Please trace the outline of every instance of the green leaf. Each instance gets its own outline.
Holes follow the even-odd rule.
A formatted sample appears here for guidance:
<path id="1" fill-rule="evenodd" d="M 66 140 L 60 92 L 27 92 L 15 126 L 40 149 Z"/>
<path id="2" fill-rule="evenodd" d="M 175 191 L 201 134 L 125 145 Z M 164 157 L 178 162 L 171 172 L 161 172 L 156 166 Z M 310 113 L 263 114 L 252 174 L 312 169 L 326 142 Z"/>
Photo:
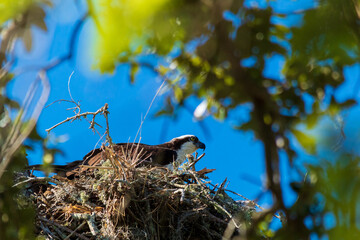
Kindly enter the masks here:
<path id="1" fill-rule="evenodd" d="M 318 121 L 322 114 L 320 110 L 319 101 L 314 101 L 313 105 L 312 106 L 312 113 L 307 116 L 305 120 L 306 128 L 309 130 L 315 127 L 318 122 Z"/>
<path id="2" fill-rule="evenodd" d="M 130 75 L 130 79 L 131 83 L 134 83 L 135 81 L 135 76 L 136 74 L 139 70 L 139 65 L 137 63 L 133 63 L 132 65 L 131 63 Z"/>
<path id="3" fill-rule="evenodd" d="M 183 100 L 183 90 L 179 87 L 174 87 L 174 95 L 177 101 L 180 102 Z"/>
<path id="4" fill-rule="evenodd" d="M 15 1 L 11 0 L 6 0 L 8 1 L 1 1 L 0 8 L 0 24 L 2 24 L 11 19 L 23 13 L 33 4 L 33 0 L 24 0 L 20 1 L 20 0 Z"/>
<path id="5" fill-rule="evenodd" d="M 310 154 L 315 154 L 316 152 L 316 139 L 315 137 L 298 130 L 294 129 L 290 130 L 298 142 L 305 150 L 307 152 Z"/>
<path id="6" fill-rule="evenodd" d="M 124 53 L 132 52 L 131 47 L 134 43 L 141 42 L 145 42 L 151 36 L 159 34 L 160 29 L 155 33 L 151 26 L 154 22 L 155 15 L 160 13 L 163 9 L 170 1 L 166 0 L 143 1 L 141 0 L 126 0 L 122 1 L 107 1 L 94 3 L 91 10 L 91 16 L 97 23 L 99 30 L 99 34 L 97 34 L 94 44 L 98 62 L 97 65 L 101 71 L 108 72 L 113 71 L 118 60 L 118 56 Z M 168 28 L 165 32 L 169 35 Z"/>
<path id="7" fill-rule="evenodd" d="M 162 65 L 161 65 L 157 67 L 157 71 L 162 75 L 165 75 L 170 69 L 169 68 Z"/>
<path id="8" fill-rule="evenodd" d="M 306 127 L 308 130 L 313 129 L 316 125 L 320 116 L 320 115 L 316 113 L 311 113 L 313 114 L 308 115 L 306 119 L 305 118 Z"/>

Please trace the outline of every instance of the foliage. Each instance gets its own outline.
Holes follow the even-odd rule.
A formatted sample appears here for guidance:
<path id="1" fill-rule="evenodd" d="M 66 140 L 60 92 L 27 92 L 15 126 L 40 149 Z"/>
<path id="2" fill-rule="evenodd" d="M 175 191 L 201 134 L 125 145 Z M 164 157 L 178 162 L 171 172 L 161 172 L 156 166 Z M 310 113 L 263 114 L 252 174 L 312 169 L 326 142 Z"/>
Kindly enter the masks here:
<path id="1" fill-rule="evenodd" d="M 4 239 L 28 239 L 33 237 L 33 231 L 34 209 L 21 203 L 21 200 L 17 201 L 14 201 L 16 197 L 20 192 L 21 189 L 12 187 L 13 183 L 13 172 L 22 169 L 26 163 L 25 148 L 22 147 L 13 155 L 11 164 L 8 166 L 7 170 L 0 179 L 0 230 Z M 1 108 L 1 116 L 0 123 L 1 121 L 0 134 L 0 145 L 3 146 L 9 133 L 11 121 L 5 108 Z M 0 96 L 3 101 L 8 101 L 14 106 L 18 105 L 14 102 L 4 97 L 5 96 Z"/>
<path id="2" fill-rule="evenodd" d="M 2 35 L 0 49 L 0 62 L 1 66 L 0 73 L 0 230 L 4 239 L 32 239 L 34 236 L 34 226 L 33 224 L 35 215 L 33 207 L 27 204 L 23 198 L 19 197 L 22 189 L 14 186 L 14 172 L 22 170 L 27 164 L 26 154 L 25 150 L 30 149 L 34 142 L 42 142 L 43 146 L 44 154 L 54 155 L 56 150 L 47 148 L 46 140 L 37 133 L 35 126 L 37 118 L 39 115 L 43 106 L 41 104 L 47 95 L 45 90 L 42 91 L 42 98 L 34 100 L 33 96 L 40 87 L 35 84 L 33 89 L 29 90 L 28 95 L 33 97 L 26 98 L 23 105 L 9 98 L 6 90 L 14 75 L 10 70 L 14 62 L 13 55 L 13 47 L 16 41 L 20 39 L 24 42 L 26 48 L 29 52 L 32 47 L 32 31 L 31 27 L 34 25 L 46 30 L 46 26 L 44 21 L 45 15 L 44 6 L 49 5 L 49 1 L 5 1 L 0 4 L 0 15 L 1 31 Z M 30 110 L 30 105 L 35 102 L 35 108 Z M 23 142 L 27 138 L 26 144 Z"/>
<path id="3" fill-rule="evenodd" d="M 296 156 L 296 152 L 291 143 L 292 139 L 296 139 L 308 153 L 316 154 L 317 146 L 316 138 L 303 131 L 303 125 L 313 129 L 324 115 L 335 116 L 345 109 L 353 106 L 357 103 L 353 97 L 342 103 L 335 98 L 335 91 L 344 81 L 344 68 L 358 62 L 359 58 L 359 6 L 357 1 L 323 0 L 309 9 L 302 12 L 302 22 L 294 26 L 284 25 L 277 19 L 284 19 L 297 13 L 281 14 L 276 12 L 269 6 L 261 8 L 251 7 L 244 7 L 242 1 L 182 1 L 178 0 L 167 6 L 166 11 L 157 12 L 157 18 L 162 20 L 144 30 L 146 41 L 142 46 L 142 50 L 153 51 L 157 54 L 167 56 L 168 62 L 154 70 L 166 79 L 172 90 L 167 99 L 164 108 L 157 115 L 173 115 L 179 106 L 186 106 L 187 99 L 194 96 L 204 100 L 201 107 L 206 107 L 208 113 L 219 119 L 227 118 L 229 112 L 240 106 L 247 107 L 250 112 L 249 122 L 240 122 L 236 129 L 253 131 L 258 139 L 263 142 L 268 186 L 274 195 L 273 211 L 283 211 L 288 220 L 284 228 L 280 230 L 277 237 L 288 236 L 295 232 L 300 232 L 305 236 L 310 236 L 311 232 L 325 232 L 321 227 L 307 228 L 302 221 L 314 214 L 308 211 L 320 203 L 314 200 L 319 186 L 314 186 L 307 202 L 299 195 L 300 202 L 289 208 L 285 207 L 280 182 L 273 179 L 279 179 L 279 153 L 284 151 L 291 164 Z M 264 70 L 273 56 L 281 56 L 285 61 L 280 79 L 269 77 Z M 117 63 L 131 62 L 133 66 L 150 67 L 129 52 L 113 63 L 111 70 Z M 175 37 L 153 34 L 160 29 L 167 29 L 167 35 L 174 33 Z M 302 204 L 310 208 L 303 211 L 297 206 Z M 305 191 L 309 184 L 303 184 L 299 191 Z M 317 214 L 323 215 L 325 210 L 321 208 Z M 266 218 L 265 214 L 259 218 L 259 222 Z M 298 226 L 303 226 L 300 230 L 296 230 Z M 189 47 L 195 45 L 194 51 Z M 174 26 L 174 21 L 180 24 Z"/>
<path id="4" fill-rule="evenodd" d="M 307 238 L 312 234 L 349 238 L 357 236 L 355 209 L 357 200 L 358 178 L 356 171 L 359 162 L 355 154 L 345 153 L 333 161 L 323 160 L 306 168 L 309 173 L 304 175 L 304 182 L 295 182 L 291 185 L 298 194 L 298 200 L 291 206 L 285 206 L 281 186 L 279 160 L 281 152 L 292 164 L 296 156 L 293 141 L 297 141 L 309 154 L 317 154 L 318 139 L 304 131 L 304 126 L 308 129 L 314 128 L 325 115 L 334 116 L 356 104 L 356 99 L 350 96 L 347 101 L 339 101 L 334 95 L 345 80 L 344 68 L 359 62 L 359 2 L 354 0 L 319 0 L 310 8 L 299 12 L 279 13 L 272 8 L 270 0 L 265 7 L 246 7 L 243 1 L 202 1 L 172 0 L 142 1 L 114 0 L 94 1 L 88 0 L 89 15 L 94 21 L 98 32 L 94 47 L 98 58 L 97 67 L 103 72 L 113 72 L 118 64 L 129 62 L 131 82 L 140 67 L 150 68 L 162 77 L 171 88 L 163 108 L 156 115 L 174 115 L 179 107 L 186 107 L 188 99 L 195 97 L 203 100 L 195 116 L 200 119 L 209 114 L 220 120 L 228 118 L 230 113 L 239 107 L 248 108 L 250 114 L 248 122 L 239 122 L 235 129 L 250 131 L 263 143 L 267 177 L 267 185 L 274 197 L 274 204 L 270 210 L 259 214 L 254 225 L 266 231 L 269 216 L 277 212 L 283 213 L 286 220 L 283 227 L 274 234 L 277 239 L 288 239 L 295 235 L 300 239 Z M 50 1 L 18 1 L 5 1 L 0 4 L 0 18 L 2 38 L 0 47 L 1 87 L 5 87 L 12 78 L 11 67 L 15 59 L 12 54 L 14 42 L 22 38 L 27 50 L 32 50 L 32 25 L 47 30 L 44 20 Z M 1 109 L 0 130 L 0 141 L 4 142 L 13 124 L 5 110 L 19 105 L 1 94 L 0 101 L 6 107 Z M 280 78 L 270 77 L 265 70 L 274 55 L 285 60 Z M 152 66 L 141 57 L 150 54 L 163 57 L 162 65 Z M 302 16 L 301 23 L 293 25 L 280 23 L 294 15 Z M 334 228 L 326 228 L 326 220 L 331 216 L 336 219 Z M 9 182 L 1 186 L 9 189 Z M 8 230 L 22 228 L 15 225 Z M 71 58 L 71 53 L 60 61 Z M 348 185 L 353 191 L 344 191 Z M 248 231 L 249 237 L 256 229 Z"/>
<path id="5" fill-rule="evenodd" d="M 1 5 L 0 6 L 1 17 L 0 18 L 0 24 L 2 24 L 9 20 L 10 19 L 14 18 L 19 14 L 23 13 L 25 11 L 32 5 L 34 1 L 32 0 L 28 0 L 16 1 L 6 0 L 8 1 L 3 1 Z"/>
<path id="6" fill-rule="evenodd" d="M 21 194 L 22 188 L 17 187 L 13 187 L 14 183 L 14 172 L 22 170 L 27 163 L 25 149 L 29 149 L 31 145 L 27 144 L 22 146 L 16 150 L 11 157 L 11 161 L 3 174 L 0 178 L 0 230 L 4 239 L 29 239 L 33 238 L 34 228 L 33 224 L 35 215 L 33 207 L 27 204 L 25 199 L 17 197 Z M 0 100 L 3 104 L 0 113 L 0 146 L 2 146 L 0 153 L 2 161 L 0 165 L 4 169 L 4 162 L 7 151 L 12 147 L 8 145 L 10 136 L 14 137 L 16 134 L 14 130 L 14 122 L 10 119 L 9 112 L 19 108 L 19 104 L 11 100 L 4 95 L 0 95 Z M 29 136 L 29 143 L 36 141 L 43 140 L 34 129 Z M 11 80 L 10 76 L 7 80 Z M 26 121 L 22 124 L 26 125 Z"/>
<path id="7" fill-rule="evenodd" d="M 13 50 L 14 44 L 18 38 L 22 40 L 27 51 L 30 51 L 32 47 L 32 33 L 33 31 L 32 26 L 35 26 L 45 31 L 47 30 L 46 25 L 44 21 L 45 13 L 44 6 L 51 6 L 51 2 L 47 0 L 33 0 L 11 1 L 12 0 L 0 3 L 0 23 L 2 27 L 2 38 L 0 52 L 0 62 L 2 66 L 1 77 L 3 77 L 3 73 L 5 61 L 11 61 L 13 60 L 8 58 Z"/>
<path id="8" fill-rule="evenodd" d="M 134 0 L 116 1 L 109 0 L 105 1 L 99 1 L 95 3 L 95 10 L 93 14 L 98 22 L 100 34 L 97 35 L 96 48 L 99 61 L 99 68 L 103 71 L 113 71 L 115 67 L 114 63 L 120 58 L 126 59 L 127 54 L 135 54 L 140 52 L 138 48 L 142 46 L 148 36 L 156 34 L 152 32 L 147 33 L 146 30 L 152 23 L 154 16 L 158 12 L 162 10 L 168 1 L 166 0 L 159 0 L 148 2 L 140 0 Z"/>

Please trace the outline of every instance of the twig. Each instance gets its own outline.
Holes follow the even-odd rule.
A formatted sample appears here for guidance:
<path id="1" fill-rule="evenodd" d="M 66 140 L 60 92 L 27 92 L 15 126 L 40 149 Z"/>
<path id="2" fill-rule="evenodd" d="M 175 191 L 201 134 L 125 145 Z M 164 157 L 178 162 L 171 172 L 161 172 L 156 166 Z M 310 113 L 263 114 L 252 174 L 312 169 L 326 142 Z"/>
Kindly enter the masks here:
<path id="1" fill-rule="evenodd" d="M 151 102 L 143 119 L 141 122 L 141 123 L 134 139 L 134 143 L 135 142 L 141 129 L 142 129 L 142 126 L 151 108 L 153 103 L 157 97 L 160 92 L 160 91 L 165 83 L 165 80 L 163 80 L 162 84 L 161 84 L 156 93 Z"/>
<path id="2" fill-rule="evenodd" d="M 83 227 L 86 223 L 85 220 L 84 222 L 80 224 L 77 228 L 68 235 L 64 240 L 66 240 L 70 239 L 70 237 L 76 233 L 76 231 Z"/>
<path id="3" fill-rule="evenodd" d="M 71 99 L 71 101 L 75 103 L 75 102 L 71 94 L 70 85 L 71 79 L 74 73 L 74 72 L 73 70 L 68 79 L 68 92 Z"/>
<path id="4" fill-rule="evenodd" d="M 226 191 L 231 192 L 231 193 L 241 197 L 246 200 L 250 201 L 253 204 L 260 209 L 264 211 L 266 211 L 266 209 L 262 207 L 254 201 L 240 194 L 228 189 L 223 189 Z M 281 217 L 279 215 L 275 214 L 273 216 L 281 220 Z"/>
<path id="5" fill-rule="evenodd" d="M 111 140 L 110 134 L 108 118 L 109 111 L 108 110 L 108 105 L 109 104 L 105 103 L 103 114 L 105 118 L 106 122 L 106 129 L 105 134 L 106 132 L 106 138 L 109 144 L 111 145 L 113 144 L 112 142 L 112 138 Z"/>
<path id="6" fill-rule="evenodd" d="M 64 102 L 75 103 L 73 101 L 65 99 L 58 99 L 60 100 L 56 100 L 45 106 L 44 109 L 49 107 L 54 104 L 58 102 Z"/>
<path id="7" fill-rule="evenodd" d="M 212 199 L 216 199 L 215 198 L 220 191 L 222 191 L 225 184 L 227 180 L 227 176 L 224 181 L 220 184 L 220 186 L 214 195 Z"/>
<path id="8" fill-rule="evenodd" d="M 43 217 L 39 216 L 39 219 L 44 222 L 52 224 L 60 228 L 61 229 L 73 234 L 74 235 L 79 238 L 85 240 L 90 240 L 90 239 L 86 237 L 81 234 L 79 234 L 70 229 L 55 222 L 47 219 Z"/>
<path id="9" fill-rule="evenodd" d="M 204 209 L 203 211 L 207 214 L 207 217 L 209 217 L 215 221 L 223 224 L 228 224 L 228 222 L 224 221 L 225 220 L 219 218 L 215 216 L 210 212 L 208 210 Z"/>
<path id="10" fill-rule="evenodd" d="M 192 155 L 188 155 L 188 158 L 187 156 L 189 163 L 189 164 L 187 168 L 193 170 L 191 171 L 196 171 L 195 166 L 195 165 L 190 166 L 190 164 L 191 164 L 193 163 L 195 159 L 197 159 L 198 154 L 199 153 L 195 152 L 195 157 Z"/>
<path id="11" fill-rule="evenodd" d="M 55 237 L 48 227 L 46 226 L 41 222 L 40 223 L 40 228 L 47 234 L 50 239 L 54 239 Z"/>
<path id="12" fill-rule="evenodd" d="M 95 116 L 102 113 L 103 115 L 106 110 L 107 112 L 108 106 L 108 104 L 105 104 L 104 106 L 99 109 L 95 112 L 88 112 L 76 114 L 76 115 L 72 117 L 68 117 L 68 118 L 58 123 L 50 128 L 46 129 L 45 131 L 48 133 L 55 128 L 67 122 L 76 120 L 77 119 L 82 117 L 86 117 L 87 115 L 91 115 Z M 90 127 L 93 128 L 94 124 L 92 123 Z M 92 122 L 94 122 L 94 117 L 93 120 Z"/>
<path id="13" fill-rule="evenodd" d="M 13 185 L 12 187 L 14 187 L 30 182 L 37 181 L 52 182 L 56 184 L 62 184 L 62 182 L 50 177 L 31 177 L 26 180 L 21 182 L 19 182 Z"/>
<path id="14" fill-rule="evenodd" d="M 233 218 L 233 216 L 223 207 L 215 201 L 212 199 L 207 195 L 204 196 L 208 199 L 209 202 L 215 206 L 215 208 L 217 208 L 224 212 L 233 222 L 236 227 L 239 228 L 239 227 Z M 190 172 L 193 176 L 199 185 L 206 189 L 210 189 L 208 187 L 204 186 L 202 182 L 198 179 L 196 175 L 190 171 Z"/>
<path id="15" fill-rule="evenodd" d="M 209 188 L 205 185 L 203 184 L 205 183 L 201 182 L 197 176 L 196 172 L 194 172 L 190 170 L 191 171 L 187 171 L 190 173 L 197 183 L 197 184 L 203 188 L 202 190 L 207 189 Z"/>
<path id="16" fill-rule="evenodd" d="M 173 192 L 175 194 L 180 192 L 181 193 L 180 202 L 180 203 L 184 203 L 183 202 L 185 198 L 185 189 L 179 189 Z"/>
<path id="17" fill-rule="evenodd" d="M 91 232 L 93 236 L 95 236 L 100 232 L 95 223 L 95 213 L 90 214 L 86 213 L 75 213 L 72 215 L 78 219 L 82 219 L 86 221 L 87 222 L 83 222 L 82 226 L 83 225 L 86 223 L 87 223 Z M 76 231 L 76 230 L 77 229 L 73 230 Z M 78 229 L 80 226 L 77 228 Z"/>
<path id="18" fill-rule="evenodd" d="M 205 156 L 205 153 L 202 154 L 191 163 L 190 162 L 189 167 L 193 167 L 197 162 Z"/>
<path id="19" fill-rule="evenodd" d="M 233 224 L 237 227 L 235 228 L 239 228 L 238 224 L 235 221 L 232 215 L 223 207 L 215 201 L 211 199 L 208 200 L 210 200 L 210 204 L 211 203 L 217 208 L 218 208 L 224 212 L 233 222 Z"/>
<path id="20" fill-rule="evenodd" d="M 174 85 L 173 81 L 168 77 L 162 73 L 151 64 L 144 62 L 138 62 L 137 64 L 142 67 L 146 67 L 147 68 L 156 74 L 163 79 L 164 79 L 164 82 L 167 82 L 170 86 Z M 206 137 L 211 138 L 210 131 L 209 131 L 207 126 L 206 126 L 204 121 L 198 121 L 201 131 L 202 130 Z M 177 106 L 181 106 L 186 110 L 192 115 L 194 111 L 184 102 L 180 105 L 180 104 Z M 168 125 L 169 124 L 163 126 L 161 133 L 162 132 L 161 136 L 164 136 L 166 131 L 167 131 Z M 176 69 L 172 70 L 167 72 L 167 73 L 174 72 L 176 72 Z"/>
<path id="21" fill-rule="evenodd" d="M 113 167 L 101 166 L 97 166 L 83 165 L 79 165 L 79 167 L 84 168 L 95 169 L 99 169 L 112 170 L 115 168 Z"/>
<path id="22" fill-rule="evenodd" d="M 87 221 L 89 228 L 93 236 L 97 236 L 98 235 L 100 231 L 97 227 L 95 221 L 95 213 L 92 213 L 88 218 L 86 221 Z"/>
<path id="23" fill-rule="evenodd" d="M 62 238 L 60 239 L 65 239 L 66 238 L 66 234 L 65 234 L 56 227 L 57 226 L 51 225 L 51 228 Z"/>

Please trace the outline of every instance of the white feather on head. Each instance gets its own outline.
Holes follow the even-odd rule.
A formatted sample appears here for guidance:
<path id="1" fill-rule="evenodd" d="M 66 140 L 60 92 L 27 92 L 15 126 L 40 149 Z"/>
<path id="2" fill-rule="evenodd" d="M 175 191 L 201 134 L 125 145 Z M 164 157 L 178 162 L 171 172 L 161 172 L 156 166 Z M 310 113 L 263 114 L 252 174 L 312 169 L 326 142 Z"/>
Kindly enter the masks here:
<path id="1" fill-rule="evenodd" d="M 174 141 L 175 140 L 187 138 L 192 137 L 197 137 L 195 135 L 187 134 L 189 135 L 184 135 L 177 137 L 176 137 L 169 141 Z"/>

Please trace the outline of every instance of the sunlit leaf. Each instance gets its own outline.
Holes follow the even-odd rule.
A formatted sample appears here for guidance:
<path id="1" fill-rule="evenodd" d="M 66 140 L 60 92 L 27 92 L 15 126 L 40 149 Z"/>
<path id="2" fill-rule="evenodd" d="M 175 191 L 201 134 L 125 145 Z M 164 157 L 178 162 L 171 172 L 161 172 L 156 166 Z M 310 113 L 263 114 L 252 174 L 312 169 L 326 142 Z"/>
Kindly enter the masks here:
<path id="1" fill-rule="evenodd" d="M 149 26 L 153 23 L 154 15 L 160 11 L 166 4 L 169 0 L 157 0 L 153 1 L 135 0 L 114 1 L 110 0 L 95 1 L 95 11 L 93 14 L 97 19 L 100 25 L 99 33 L 96 37 L 96 54 L 98 57 L 98 62 L 97 64 L 101 71 L 105 72 L 109 72 L 113 71 L 120 54 L 127 54 L 138 49 L 141 43 L 144 43 L 148 37 L 156 33 L 150 30 Z"/>
<path id="2" fill-rule="evenodd" d="M 315 127 L 318 122 L 318 121 L 322 114 L 320 112 L 319 101 L 314 101 L 313 105 L 312 106 L 312 113 L 311 113 L 306 117 L 305 122 L 307 129 L 309 130 Z"/>
<path id="3" fill-rule="evenodd" d="M 161 75 L 165 75 L 170 69 L 169 68 L 162 65 L 158 66 L 157 70 Z"/>
<path id="4" fill-rule="evenodd" d="M 305 120 L 306 126 L 308 130 L 313 129 L 316 125 L 318 122 L 320 115 L 316 113 L 311 113 L 313 114 L 308 115 L 306 119 Z"/>
<path id="5" fill-rule="evenodd" d="M 183 90 L 181 89 L 182 88 L 176 87 L 174 89 L 174 95 L 176 99 L 180 102 L 183 100 Z"/>
<path id="6" fill-rule="evenodd" d="M 298 130 L 294 129 L 290 130 L 300 145 L 310 154 L 315 154 L 316 152 L 316 139 L 315 137 Z"/>
<path id="7" fill-rule="evenodd" d="M 2 24 L 12 18 L 22 13 L 28 9 L 34 2 L 34 0 L 16 0 L 18 1 L 10 0 L 2 0 L 0 4 L 0 24 Z"/>

